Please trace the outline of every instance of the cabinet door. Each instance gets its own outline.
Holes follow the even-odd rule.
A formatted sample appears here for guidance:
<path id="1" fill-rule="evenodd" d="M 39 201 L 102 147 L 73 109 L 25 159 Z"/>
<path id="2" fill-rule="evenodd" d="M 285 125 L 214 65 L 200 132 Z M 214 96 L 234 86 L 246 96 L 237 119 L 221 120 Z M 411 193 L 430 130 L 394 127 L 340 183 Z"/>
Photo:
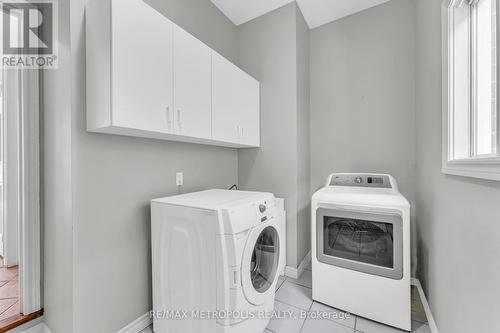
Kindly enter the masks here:
<path id="1" fill-rule="evenodd" d="M 207 46 L 179 27 L 174 25 L 174 116 L 175 120 L 174 127 L 177 134 L 186 136 L 204 138 L 211 138 L 211 50 Z"/>
<path id="2" fill-rule="evenodd" d="M 112 80 L 112 121 L 114 126 L 160 132 L 171 132 L 172 128 L 173 103 L 172 70 L 173 25 L 169 20 L 142 1 L 132 0 L 112 0 Z"/>
<path id="3" fill-rule="evenodd" d="M 239 95 L 240 113 L 239 118 L 240 116 L 241 135 L 240 142 L 245 145 L 258 147 L 260 144 L 260 83 L 252 77 L 245 73 L 242 74 L 239 86 L 242 93 Z"/>
<path id="4" fill-rule="evenodd" d="M 259 83 L 225 58 L 214 52 L 212 58 L 212 100 L 213 104 L 212 111 L 212 120 L 213 138 L 217 140 L 255 146 L 259 146 Z"/>
<path id="5" fill-rule="evenodd" d="M 215 52 L 212 52 L 212 131 L 213 139 L 219 141 L 239 143 L 240 139 L 239 106 L 239 95 L 241 92 L 239 86 L 239 78 L 236 66 L 231 63 L 223 57 Z"/>

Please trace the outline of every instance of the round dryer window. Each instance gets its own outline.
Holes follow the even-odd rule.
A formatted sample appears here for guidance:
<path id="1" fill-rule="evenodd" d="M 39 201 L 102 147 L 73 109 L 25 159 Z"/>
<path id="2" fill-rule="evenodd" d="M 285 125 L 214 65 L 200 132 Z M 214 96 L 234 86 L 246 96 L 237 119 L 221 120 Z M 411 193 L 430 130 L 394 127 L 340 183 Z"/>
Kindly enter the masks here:
<path id="1" fill-rule="evenodd" d="M 276 276 L 279 258 L 279 239 L 277 230 L 273 227 L 268 226 L 262 231 L 256 241 L 253 251 L 250 264 L 250 275 L 252 284 L 256 291 L 260 293 L 263 293 L 267 291 L 273 283 Z"/>

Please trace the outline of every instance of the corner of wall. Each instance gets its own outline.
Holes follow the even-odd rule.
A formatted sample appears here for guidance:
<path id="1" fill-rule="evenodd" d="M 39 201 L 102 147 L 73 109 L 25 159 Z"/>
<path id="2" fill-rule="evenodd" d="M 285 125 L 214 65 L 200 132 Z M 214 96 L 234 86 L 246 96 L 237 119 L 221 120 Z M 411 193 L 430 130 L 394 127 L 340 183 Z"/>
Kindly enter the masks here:
<path id="1" fill-rule="evenodd" d="M 239 60 L 242 67 L 261 81 L 263 91 L 261 103 L 261 130 L 263 150 L 241 150 L 238 154 L 238 164 L 239 183 L 243 189 L 256 190 L 266 190 L 286 199 L 287 221 L 287 266 L 298 267 L 300 261 L 310 249 L 310 214 L 309 210 L 310 188 L 310 170 L 309 99 L 309 30 L 300 10 L 295 2 L 284 6 L 244 24 L 238 27 L 239 45 Z M 285 167 L 277 169 L 276 164 Z M 281 128 L 278 134 L 275 128 Z"/>

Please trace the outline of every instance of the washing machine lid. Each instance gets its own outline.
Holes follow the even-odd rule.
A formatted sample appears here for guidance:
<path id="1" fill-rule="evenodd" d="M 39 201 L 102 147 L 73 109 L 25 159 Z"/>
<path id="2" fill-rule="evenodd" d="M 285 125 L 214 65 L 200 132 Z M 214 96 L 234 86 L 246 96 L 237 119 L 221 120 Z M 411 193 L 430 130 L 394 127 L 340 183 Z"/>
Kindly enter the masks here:
<path id="1" fill-rule="evenodd" d="M 208 190 L 183 194 L 162 198 L 152 200 L 152 202 L 197 208 L 215 210 L 229 208 L 244 205 L 250 203 L 266 200 L 274 200 L 274 194 L 263 192 L 257 192 L 230 190 L 213 189 Z"/>

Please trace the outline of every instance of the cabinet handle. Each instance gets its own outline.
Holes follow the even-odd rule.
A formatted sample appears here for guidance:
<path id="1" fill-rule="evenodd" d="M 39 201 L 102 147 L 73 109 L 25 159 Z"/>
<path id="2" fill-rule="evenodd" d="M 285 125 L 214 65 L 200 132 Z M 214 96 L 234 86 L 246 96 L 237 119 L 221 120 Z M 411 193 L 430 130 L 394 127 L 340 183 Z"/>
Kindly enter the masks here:
<path id="1" fill-rule="evenodd" d="M 236 126 L 237 136 L 238 138 L 240 135 L 240 126 Z"/>
<path id="2" fill-rule="evenodd" d="M 167 105 L 166 110 L 167 123 L 170 127 L 170 125 L 172 121 L 171 122 L 170 107 L 168 106 Z"/>
<path id="3" fill-rule="evenodd" d="M 181 109 L 177 109 L 177 121 L 179 133 L 182 129 L 182 120 L 181 115 L 182 117 Z"/>
<path id="4" fill-rule="evenodd" d="M 244 127 L 241 127 L 241 137 L 244 137 Z"/>

